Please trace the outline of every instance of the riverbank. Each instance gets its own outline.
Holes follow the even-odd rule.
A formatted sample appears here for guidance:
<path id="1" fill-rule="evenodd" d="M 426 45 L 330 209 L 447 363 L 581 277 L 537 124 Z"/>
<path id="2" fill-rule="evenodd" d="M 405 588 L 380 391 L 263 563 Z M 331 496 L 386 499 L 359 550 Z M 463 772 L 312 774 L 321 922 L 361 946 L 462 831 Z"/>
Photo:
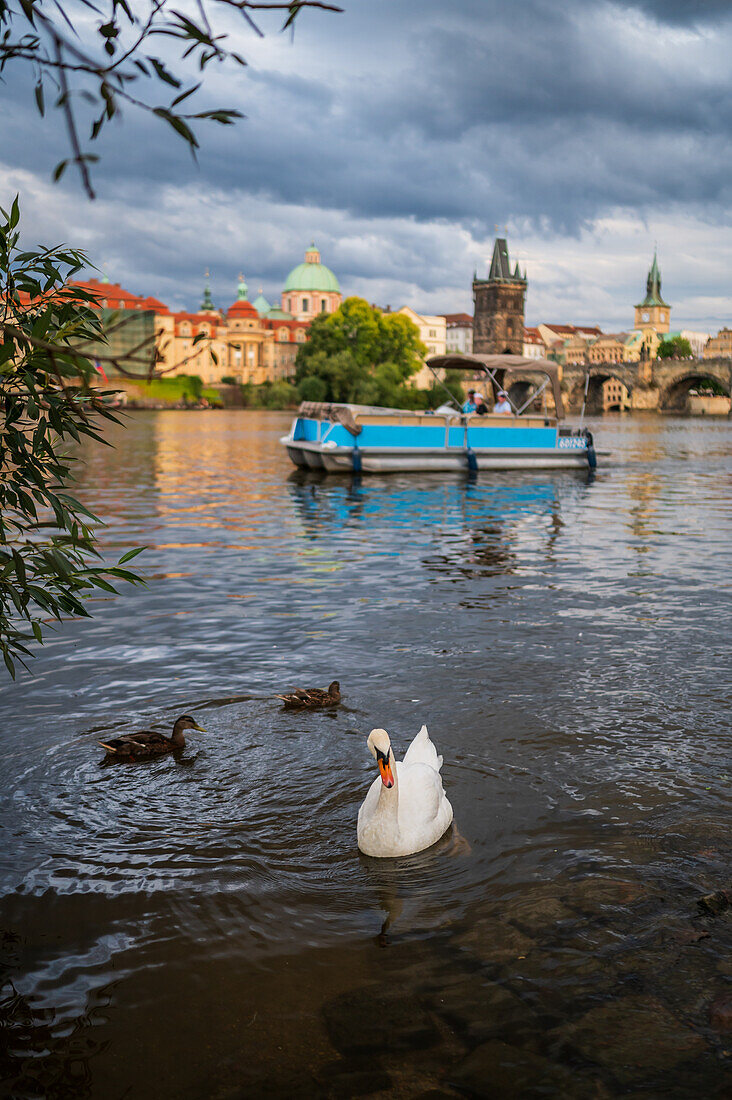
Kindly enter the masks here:
<path id="1" fill-rule="evenodd" d="M 581 365 L 560 367 L 563 401 L 568 415 L 577 416 L 583 408 L 589 416 L 607 412 L 639 412 L 716 418 L 730 416 L 732 377 L 732 363 L 727 360 L 659 360 L 652 363 Z M 255 408 L 293 412 L 301 402 L 298 390 L 291 382 L 280 380 L 257 385 L 220 382 L 206 386 L 194 375 L 152 380 L 112 379 L 106 386 L 124 395 L 121 402 L 131 408 L 149 409 L 182 408 Z M 434 391 L 420 391 L 413 404 L 425 409 L 441 404 L 445 397 L 444 391 L 439 388 Z M 511 398 L 521 406 L 528 394 L 528 383 L 519 377 L 511 386 Z M 550 413 L 554 404 L 548 394 L 548 406 Z"/>

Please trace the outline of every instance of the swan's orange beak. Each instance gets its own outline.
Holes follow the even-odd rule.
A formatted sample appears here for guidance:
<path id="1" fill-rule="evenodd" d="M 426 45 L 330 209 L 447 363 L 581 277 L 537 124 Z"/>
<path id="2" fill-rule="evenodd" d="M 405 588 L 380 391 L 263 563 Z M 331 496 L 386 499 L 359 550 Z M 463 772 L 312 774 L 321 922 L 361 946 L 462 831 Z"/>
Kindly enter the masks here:
<path id="1" fill-rule="evenodd" d="M 388 788 L 394 787 L 394 777 L 389 760 L 379 756 L 378 765 L 383 784 Z"/>

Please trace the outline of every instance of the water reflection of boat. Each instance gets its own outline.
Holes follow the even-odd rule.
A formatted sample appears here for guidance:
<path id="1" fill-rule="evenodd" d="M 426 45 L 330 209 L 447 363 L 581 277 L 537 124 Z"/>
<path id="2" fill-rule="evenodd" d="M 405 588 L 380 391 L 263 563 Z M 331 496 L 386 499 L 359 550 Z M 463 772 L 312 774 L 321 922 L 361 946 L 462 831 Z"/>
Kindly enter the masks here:
<path id="1" fill-rule="evenodd" d="M 287 436 L 280 439 L 295 466 L 335 472 L 430 472 L 529 469 L 587 469 L 597 463 L 591 434 L 585 428 L 560 428 L 564 413 L 557 365 L 544 360 L 533 360 L 511 355 L 479 356 L 454 354 L 430 358 L 427 365 L 436 373 L 447 370 L 461 370 L 484 376 L 496 394 L 502 392 L 509 376 L 539 376 L 543 378 L 519 406 L 508 399 L 511 415 L 463 413 L 448 391 L 452 404 L 430 412 L 317 402 L 303 402 Z M 527 412 L 549 386 L 555 414 Z"/>
<path id="2" fill-rule="evenodd" d="M 514 572 L 516 543 L 537 538 L 550 551 L 561 529 L 558 486 L 554 479 L 537 480 L 529 475 L 513 474 L 511 480 L 489 485 L 465 480 L 446 481 L 442 478 L 425 478 L 416 483 L 410 478 L 375 478 L 333 482 L 314 472 L 297 471 L 290 478 L 290 493 L 307 538 L 327 540 L 352 528 L 361 540 L 367 530 L 371 546 L 377 545 L 388 553 L 399 553 L 407 542 L 421 544 L 429 553 L 429 564 L 435 572 L 459 573 L 467 576 Z M 576 478 L 570 482 L 576 490 Z"/>

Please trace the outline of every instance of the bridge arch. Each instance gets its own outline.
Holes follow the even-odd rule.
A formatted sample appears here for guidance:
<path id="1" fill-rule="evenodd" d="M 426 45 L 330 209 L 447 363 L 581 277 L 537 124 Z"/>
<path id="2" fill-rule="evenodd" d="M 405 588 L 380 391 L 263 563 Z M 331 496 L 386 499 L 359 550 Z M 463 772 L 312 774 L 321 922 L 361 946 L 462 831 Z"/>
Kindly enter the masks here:
<path id="1" fill-rule="evenodd" d="M 516 372 L 512 371 L 506 378 L 506 391 L 512 404 L 516 408 L 522 407 L 532 392 L 546 380 L 541 370 L 533 371 L 527 367 L 525 371 Z M 527 411 L 528 412 L 546 408 L 547 412 L 555 413 L 555 405 L 553 391 L 551 385 L 547 385 L 542 393 L 532 404 Z"/>
<path id="2" fill-rule="evenodd" d="M 513 407 L 520 408 L 528 398 L 532 388 L 530 381 L 526 379 L 516 378 L 512 376 L 507 390 L 508 395 Z"/>
<path id="3" fill-rule="evenodd" d="M 623 387 L 628 399 L 630 399 L 633 389 L 633 382 L 628 376 L 628 372 L 616 369 L 611 365 L 590 368 L 590 376 L 587 394 L 586 412 L 592 416 L 604 412 L 603 389 L 606 383 L 613 381 Z M 615 407 L 622 408 L 622 401 L 619 393 L 618 401 L 614 403 Z M 580 406 L 584 396 L 584 381 L 581 388 Z"/>
<path id="4" fill-rule="evenodd" d="M 661 409 L 668 411 L 684 411 L 687 406 L 687 399 L 691 390 L 704 390 L 705 387 L 725 396 L 729 397 L 731 392 L 730 380 L 714 369 L 705 369 L 701 364 L 691 369 L 682 368 L 680 372 L 669 380 L 661 393 L 660 404 Z"/>

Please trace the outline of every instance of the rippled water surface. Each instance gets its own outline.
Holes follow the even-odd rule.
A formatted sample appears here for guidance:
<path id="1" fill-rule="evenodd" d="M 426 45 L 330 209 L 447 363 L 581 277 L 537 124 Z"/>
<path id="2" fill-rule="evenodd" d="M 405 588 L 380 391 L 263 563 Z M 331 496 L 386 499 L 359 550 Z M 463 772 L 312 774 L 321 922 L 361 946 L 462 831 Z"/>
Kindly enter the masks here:
<path id="1" fill-rule="evenodd" d="M 727 1096 L 730 1066 L 732 909 L 703 910 L 699 898 L 731 887 L 729 631 L 732 424 L 660 418 L 604 419 L 591 426 L 614 459 L 591 480 L 577 473 L 323 479 L 293 472 L 277 441 L 290 422 L 284 414 L 244 412 L 139 413 L 109 435 L 116 448 L 86 447 L 80 496 L 107 521 L 105 548 L 112 557 L 141 544 L 148 587 L 94 602 L 94 620 L 64 624 L 0 701 L 2 732 L 0 888 L 2 1097 L 182 1098 L 404 1096 Z M 444 779 L 457 827 L 427 853 L 386 863 L 358 855 L 355 815 L 375 772 L 364 741 L 373 725 L 389 729 L 399 757 L 424 721 L 444 757 Z M 176 756 L 134 765 L 104 766 L 95 737 L 155 726 L 165 730 L 185 711 L 207 729 Z M 344 704 L 333 711 L 286 713 L 273 693 L 338 679 Z"/>

